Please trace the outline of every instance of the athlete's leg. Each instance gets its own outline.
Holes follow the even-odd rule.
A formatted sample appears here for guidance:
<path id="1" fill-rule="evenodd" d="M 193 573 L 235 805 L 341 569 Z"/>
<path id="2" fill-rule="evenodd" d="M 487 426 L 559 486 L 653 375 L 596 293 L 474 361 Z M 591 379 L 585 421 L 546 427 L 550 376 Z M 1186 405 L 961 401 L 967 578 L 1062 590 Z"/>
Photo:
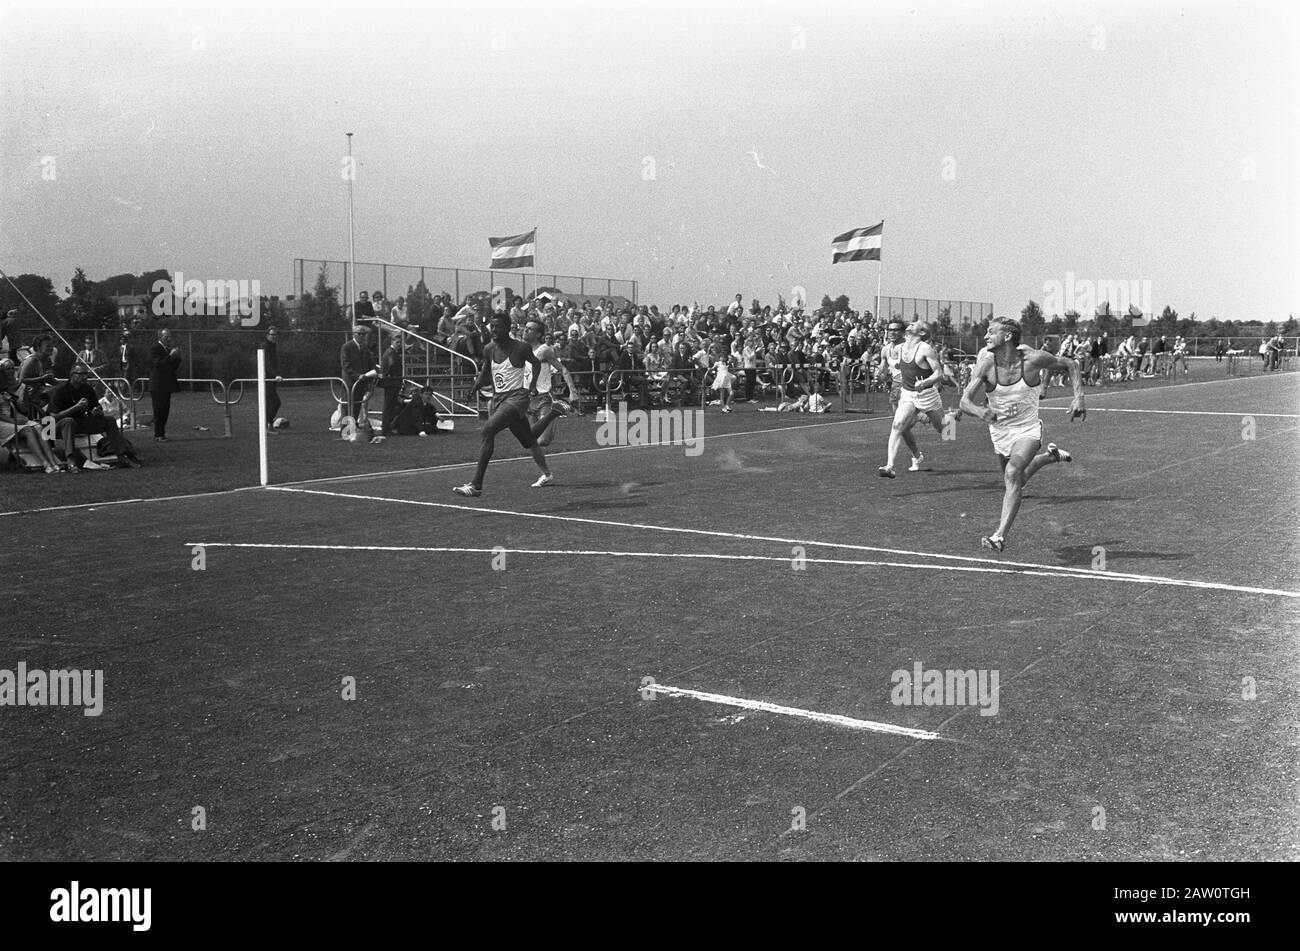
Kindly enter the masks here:
<path id="1" fill-rule="evenodd" d="M 502 406 L 495 411 L 484 424 L 482 431 L 482 441 L 475 475 L 471 483 L 474 489 L 481 491 L 487 467 L 494 453 L 494 443 L 496 435 L 504 429 L 511 428 L 513 423 L 519 419 L 517 410 L 508 406 Z"/>
<path id="2" fill-rule="evenodd" d="M 1036 454 L 1026 468 L 1024 478 L 1026 482 L 1037 472 L 1045 466 L 1060 462 L 1069 462 L 1073 460 L 1070 454 L 1050 444 L 1051 448 Z"/>
<path id="3" fill-rule="evenodd" d="M 1016 517 L 1021 504 L 1022 495 L 1028 469 L 1037 454 L 1041 444 L 1037 437 L 1025 437 L 1014 444 L 1009 456 L 1002 461 L 1004 481 L 1004 496 L 999 526 L 993 537 L 1005 540 Z"/>
<path id="4" fill-rule="evenodd" d="M 888 443 L 887 469 L 894 469 L 900 443 L 906 442 L 910 450 L 916 455 L 915 440 L 910 431 L 915 421 L 915 409 L 910 403 L 900 402 L 892 423 Z"/>

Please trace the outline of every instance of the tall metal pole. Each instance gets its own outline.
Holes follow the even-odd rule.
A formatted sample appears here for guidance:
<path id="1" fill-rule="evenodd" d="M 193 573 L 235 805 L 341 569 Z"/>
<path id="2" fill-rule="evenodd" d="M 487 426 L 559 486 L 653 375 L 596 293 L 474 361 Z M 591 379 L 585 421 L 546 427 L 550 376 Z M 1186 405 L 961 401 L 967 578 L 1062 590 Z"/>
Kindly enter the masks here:
<path id="1" fill-rule="evenodd" d="M 355 280 L 354 214 L 353 209 L 353 184 L 355 177 L 355 165 L 352 159 L 352 132 L 346 133 L 348 144 L 348 200 L 349 222 L 349 271 L 348 280 L 344 283 L 349 285 L 348 289 L 352 297 L 346 303 L 351 314 L 351 329 L 356 330 L 356 316 L 354 301 L 357 295 Z"/>

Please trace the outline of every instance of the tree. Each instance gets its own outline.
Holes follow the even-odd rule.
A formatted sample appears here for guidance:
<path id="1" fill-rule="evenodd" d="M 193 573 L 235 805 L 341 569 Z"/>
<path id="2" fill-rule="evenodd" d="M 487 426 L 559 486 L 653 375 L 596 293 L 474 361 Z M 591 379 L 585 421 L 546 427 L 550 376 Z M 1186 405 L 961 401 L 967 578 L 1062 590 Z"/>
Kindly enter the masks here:
<path id="1" fill-rule="evenodd" d="M 1288 319 L 1282 326 L 1279 332 L 1285 336 L 1295 336 L 1300 328 L 1295 317 L 1289 314 Z"/>
<path id="2" fill-rule="evenodd" d="M 432 294 L 428 290 L 423 278 L 421 278 L 414 287 L 409 286 L 406 295 L 407 301 L 408 321 L 417 326 L 423 326 L 431 322 L 434 305 Z"/>
<path id="3" fill-rule="evenodd" d="M 348 326 L 338 299 L 340 289 L 338 285 L 331 285 L 328 281 L 328 268 L 326 264 L 321 264 L 312 292 L 303 295 L 303 300 L 298 319 L 298 329 L 309 331 L 334 330 L 347 330 Z"/>
<path id="4" fill-rule="evenodd" d="M 1062 334 L 1064 323 L 1060 316 L 1054 316 L 1047 322 L 1046 331 L 1051 334 L 1056 335 Z"/>
<path id="5" fill-rule="evenodd" d="M 844 311 L 846 312 L 850 310 L 850 300 L 847 295 L 841 294 L 832 302 L 832 312 L 837 311 Z"/>
<path id="6" fill-rule="evenodd" d="M 1076 333 L 1078 330 L 1078 324 L 1080 319 L 1080 315 L 1077 310 L 1072 308 L 1067 310 L 1063 316 L 1063 327 L 1066 333 Z"/>
<path id="7" fill-rule="evenodd" d="M 1041 308 L 1036 301 L 1030 300 L 1021 312 L 1021 333 L 1023 338 L 1042 334 L 1044 330 L 1044 322 Z"/>
<path id="8" fill-rule="evenodd" d="M 82 268 L 77 267 L 70 283 L 69 297 L 58 303 L 58 313 L 62 326 L 77 329 L 102 329 L 118 325 L 117 307 L 94 281 L 89 280 Z"/>
<path id="9" fill-rule="evenodd" d="M 12 279 L 17 291 L 7 281 L 0 283 L 0 317 L 12 309 L 17 309 L 17 328 L 43 328 L 43 323 L 23 299 L 24 295 L 46 320 L 54 321 L 58 314 L 59 300 L 48 277 L 32 274 L 22 274 Z"/>
<path id="10" fill-rule="evenodd" d="M 939 310 L 936 322 L 939 334 L 944 337 L 949 336 L 952 332 L 951 305 L 947 305 Z"/>

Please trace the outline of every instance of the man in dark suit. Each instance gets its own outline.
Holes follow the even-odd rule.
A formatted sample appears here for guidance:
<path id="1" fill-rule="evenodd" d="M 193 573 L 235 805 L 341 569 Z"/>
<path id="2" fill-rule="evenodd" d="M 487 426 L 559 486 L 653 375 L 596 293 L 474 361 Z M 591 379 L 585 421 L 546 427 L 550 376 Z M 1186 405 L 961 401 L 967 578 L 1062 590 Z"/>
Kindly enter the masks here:
<path id="1" fill-rule="evenodd" d="M 379 385 L 384 390 L 384 398 L 381 434 L 387 438 L 396 435 L 395 421 L 401 406 L 400 399 L 404 374 L 404 335 L 394 334 L 381 359 L 381 369 Z"/>
<path id="2" fill-rule="evenodd" d="M 374 354 L 368 347 L 369 328 L 362 324 L 354 328 L 352 338 L 343 345 L 340 353 L 341 375 L 348 390 L 348 413 L 354 420 L 358 419 L 362 400 L 369 386 L 369 382 L 378 376 Z"/>
<path id="3" fill-rule="evenodd" d="M 273 326 L 268 328 L 262 348 L 265 352 L 264 365 L 266 380 L 266 418 L 268 431 L 274 431 L 273 425 L 281 406 L 281 400 L 278 394 L 277 384 L 282 381 L 278 361 L 278 329 Z"/>
<path id="4" fill-rule="evenodd" d="M 154 435 L 156 442 L 170 441 L 166 435 L 166 427 L 170 412 L 171 395 L 179 389 L 178 370 L 181 360 L 180 348 L 172 346 L 170 331 L 164 327 L 150 349 L 151 370 L 149 387 L 154 413 Z"/>

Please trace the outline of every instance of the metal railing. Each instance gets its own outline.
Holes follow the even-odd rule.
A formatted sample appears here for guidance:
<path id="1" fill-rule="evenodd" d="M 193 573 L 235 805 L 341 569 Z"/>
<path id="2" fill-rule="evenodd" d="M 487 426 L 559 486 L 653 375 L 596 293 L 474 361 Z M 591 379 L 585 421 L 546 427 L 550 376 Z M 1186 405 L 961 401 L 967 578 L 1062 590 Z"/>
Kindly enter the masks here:
<path id="1" fill-rule="evenodd" d="M 383 332 L 404 337 L 408 343 L 403 355 L 403 380 L 424 380 L 424 385 L 433 390 L 432 397 L 447 411 L 441 415 L 464 417 L 476 417 L 480 415 L 481 397 L 477 391 L 469 392 L 480 373 L 480 364 L 471 357 L 409 329 L 382 318 L 365 321 L 379 329 L 381 343 Z M 409 341 L 415 341 L 415 347 L 423 349 L 423 372 L 408 372 L 412 349 Z M 456 399 L 458 382 L 465 386 L 467 398 L 473 397 L 473 406 Z M 443 393 L 434 388 L 433 380 L 447 380 L 451 393 Z M 445 356 L 447 369 L 444 373 L 438 367 L 435 356 Z M 457 361 L 468 366 L 468 370 L 457 370 Z"/>

